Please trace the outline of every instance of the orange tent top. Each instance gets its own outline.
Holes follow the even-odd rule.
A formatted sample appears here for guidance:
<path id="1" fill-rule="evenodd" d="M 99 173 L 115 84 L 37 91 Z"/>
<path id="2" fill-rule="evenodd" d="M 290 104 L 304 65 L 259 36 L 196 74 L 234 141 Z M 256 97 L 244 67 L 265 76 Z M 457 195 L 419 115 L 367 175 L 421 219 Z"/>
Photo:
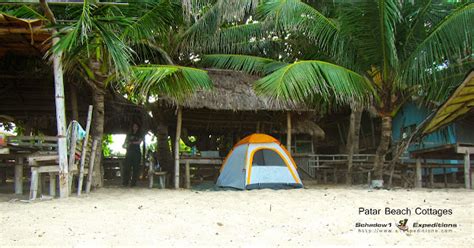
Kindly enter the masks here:
<path id="1" fill-rule="evenodd" d="M 280 142 L 278 140 L 271 136 L 264 134 L 259 134 L 255 133 L 257 134 L 252 134 L 244 138 L 238 142 L 235 146 L 238 146 L 243 144 L 256 143 L 276 143 L 280 144 Z"/>

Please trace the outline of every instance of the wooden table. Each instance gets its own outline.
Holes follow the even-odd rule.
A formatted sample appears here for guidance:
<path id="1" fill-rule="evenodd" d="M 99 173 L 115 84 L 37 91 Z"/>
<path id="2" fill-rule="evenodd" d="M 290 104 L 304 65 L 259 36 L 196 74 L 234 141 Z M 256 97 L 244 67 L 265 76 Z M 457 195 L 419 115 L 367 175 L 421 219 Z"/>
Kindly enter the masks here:
<path id="1" fill-rule="evenodd" d="M 0 160 L 8 159 L 9 160 L 15 160 L 15 167 L 14 180 L 15 194 L 23 194 L 23 168 L 25 164 L 24 161 L 34 154 L 40 150 L 53 150 L 57 148 L 57 137 L 53 136 L 11 136 L 7 138 L 7 146 L 9 149 L 9 154 L 0 154 Z"/>
<path id="2" fill-rule="evenodd" d="M 185 164 L 185 188 L 189 189 L 191 187 L 190 176 L 190 166 L 191 164 L 196 165 L 222 165 L 224 159 L 220 158 L 210 158 L 194 157 L 190 157 L 188 158 L 181 158 L 180 160 L 180 164 Z"/>

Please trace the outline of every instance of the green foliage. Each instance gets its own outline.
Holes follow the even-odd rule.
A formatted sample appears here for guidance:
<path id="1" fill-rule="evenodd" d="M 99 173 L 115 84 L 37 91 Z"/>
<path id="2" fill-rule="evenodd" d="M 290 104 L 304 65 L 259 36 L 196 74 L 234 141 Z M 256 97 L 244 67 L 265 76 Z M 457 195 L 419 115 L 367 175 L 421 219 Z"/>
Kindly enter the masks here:
<path id="1" fill-rule="evenodd" d="M 418 83 L 428 85 L 441 79 L 449 74 L 461 71 L 467 71 L 466 66 L 456 65 L 459 60 L 461 63 L 471 63 L 468 67 L 472 68 L 472 62 L 473 54 L 472 49 L 474 42 L 474 3 L 458 8 L 446 17 L 428 33 L 426 38 L 418 43 L 416 47 L 407 58 L 403 65 L 404 73 L 399 83 L 406 83 L 412 85 Z M 450 64 L 444 74 L 436 73 L 436 70 L 440 71 L 438 67 L 447 61 Z"/>
<path id="2" fill-rule="evenodd" d="M 90 0 L 85 0 L 82 9 L 78 16 L 73 17 L 73 21 L 71 25 L 67 25 L 62 28 L 60 34 L 60 39 L 51 50 L 55 53 L 63 52 L 66 66 L 70 69 L 74 69 L 78 63 L 86 70 L 85 74 L 91 79 L 95 79 L 93 74 L 87 72 L 90 60 L 99 62 L 109 67 L 103 70 L 106 75 L 110 71 L 114 71 L 123 75 L 127 74 L 133 51 L 119 36 L 119 32 L 133 23 L 130 17 L 124 16 L 118 16 L 114 13 L 110 11 L 105 11 L 97 6 L 92 4 Z"/>
<path id="3" fill-rule="evenodd" d="M 108 134 L 107 135 L 103 135 L 102 142 L 102 152 L 104 157 L 109 157 L 111 155 L 111 151 L 110 147 L 113 142 L 112 137 L 112 135 Z"/>
<path id="4" fill-rule="evenodd" d="M 345 104 L 355 100 L 368 101 L 368 94 L 373 94 L 374 104 L 381 114 L 392 113 L 411 96 L 415 95 L 427 102 L 433 100 L 439 101 L 446 98 L 455 86 L 460 83 L 460 79 L 473 65 L 473 56 L 474 4 L 467 1 L 456 3 L 432 0 L 414 1 L 379 0 L 353 1 L 338 1 L 326 7 L 324 12 L 319 10 L 319 5 L 296 0 L 265 0 L 257 7 L 258 28 L 246 30 L 246 25 L 238 25 L 231 28 L 233 33 L 242 30 L 242 34 L 224 40 L 232 42 L 217 46 L 213 53 L 220 49 L 231 55 L 220 54 L 204 56 L 203 65 L 263 74 L 267 76 L 257 82 L 256 89 L 261 93 L 296 101 L 322 101 Z M 270 46 L 260 46 L 260 51 L 256 53 L 252 40 L 264 39 L 268 34 L 277 36 L 276 42 L 284 43 L 277 58 L 286 58 L 291 62 L 297 62 L 274 70 L 274 75 L 261 70 L 270 62 L 264 58 L 274 59 Z M 215 42 L 222 41 L 222 31 L 217 31 L 213 38 Z M 263 58 L 234 55 L 236 51 Z M 247 45 L 247 50 L 240 48 Z"/>
<path id="5" fill-rule="evenodd" d="M 133 66 L 132 71 L 131 81 L 134 85 L 133 91 L 135 95 L 144 96 L 148 93 L 155 95 L 164 94 L 178 99 L 182 99 L 189 94 L 200 88 L 207 89 L 212 88 L 212 83 L 206 71 L 194 68 L 169 65 L 147 65 L 145 66 Z"/>
<path id="6" fill-rule="evenodd" d="M 0 6 L 0 13 L 1 13 L 17 17 L 19 18 L 36 19 L 46 20 L 46 18 L 40 14 L 38 12 L 34 7 L 26 5 L 24 5 L 17 7 L 5 5 L 6 6 Z"/>
<path id="7" fill-rule="evenodd" d="M 314 96 L 320 96 L 325 102 L 331 102 L 333 97 L 335 104 L 349 104 L 355 102 L 363 102 L 370 98 L 373 93 L 370 84 L 365 78 L 358 74 L 343 67 L 323 61 L 299 61 L 281 68 L 256 82 L 255 89 L 259 93 L 271 96 L 271 97 L 302 102 L 308 102 Z"/>
<path id="8" fill-rule="evenodd" d="M 210 88 L 212 84 L 205 71 L 188 67 L 153 65 L 140 65 L 149 58 L 161 57 L 171 63 L 169 56 L 157 43 L 161 42 L 174 26 L 181 23 L 180 15 L 175 15 L 181 12 L 181 7 L 177 1 L 160 0 L 156 1 L 147 0 L 123 6 L 109 6 L 97 5 L 90 1 L 85 1 L 80 11 L 72 11 L 66 15 L 73 21 L 69 24 L 60 26 L 59 41 L 53 48 L 53 52 L 57 53 L 62 52 L 66 66 L 69 70 L 78 72 L 85 81 L 100 88 L 105 84 L 112 82 L 123 89 L 122 92 L 128 93 L 130 98 L 139 102 L 149 95 L 168 95 L 178 100 L 200 88 Z"/>
<path id="9" fill-rule="evenodd" d="M 279 62 L 271 59 L 253 56 L 246 55 L 230 54 L 214 54 L 203 56 L 200 64 L 205 67 L 212 67 L 224 69 L 228 69 L 242 71 L 253 74 L 267 74 L 272 71 L 276 70 L 277 66 L 281 67 L 287 64 L 285 63 Z"/>

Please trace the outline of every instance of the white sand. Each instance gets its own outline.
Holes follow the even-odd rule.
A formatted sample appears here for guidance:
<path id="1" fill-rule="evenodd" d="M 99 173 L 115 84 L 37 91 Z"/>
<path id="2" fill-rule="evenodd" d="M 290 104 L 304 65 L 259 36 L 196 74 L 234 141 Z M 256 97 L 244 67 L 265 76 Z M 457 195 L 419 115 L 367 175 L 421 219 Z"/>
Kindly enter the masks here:
<path id="1" fill-rule="evenodd" d="M 126 246 L 181 247 L 197 246 L 242 247 L 314 247 L 322 245 L 404 246 L 433 247 L 474 247 L 473 238 L 473 192 L 460 189 L 414 190 L 399 189 L 394 191 L 378 190 L 372 191 L 365 188 L 323 187 L 319 186 L 308 189 L 292 190 L 215 191 L 164 190 L 139 188 L 133 189 L 109 188 L 101 189 L 83 197 L 73 197 L 63 200 L 42 201 L 33 203 L 9 202 L 0 202 L 0 246 L 28 246 L 33 245 L 50 246 Z M 412 215 L 408 217 L 410 226 L 415 222 L 434 222 L 455 223 L 459 226 L 450 233 L 394 233 L 397 229 L 393 225 L 404 217 L 380 215 L 373 216 L 359 215 L 358 207 L 386 208 L 384 207 L 405 208 L 427 207 L 452 209 L 452 215 L 440 217 Z M 354 224 L 359 221 L 363 223 L 392 223 L 391 233 L 359 233 Z"/>

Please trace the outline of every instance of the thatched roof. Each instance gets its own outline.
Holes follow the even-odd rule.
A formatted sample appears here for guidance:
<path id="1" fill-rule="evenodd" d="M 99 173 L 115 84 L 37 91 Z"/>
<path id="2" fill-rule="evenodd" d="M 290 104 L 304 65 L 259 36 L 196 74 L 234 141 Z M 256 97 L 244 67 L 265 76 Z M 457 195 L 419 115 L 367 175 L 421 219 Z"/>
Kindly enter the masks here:
<path id="1" fill-rule="evenodd" d="M 13 52 L 17 54 L 29 55 L 34 54 L 41 56 L 51 44 L 48 40 L 51 36 L 51 30 L 44 28 L 43 24 L 43 20 L 35 19 L 23 19 L 3 14 L 0 14 L 0 58 L 7 52 Z"/>
<path id="2" fill-rule="evenodd" d="M 321 140 L 325 138 L 325 133 L 323 129 L 318 125 L 312 121 L 305 119 L 307 120 L 297 120 L 292 129 L 292 132 L 296 134 L 308 134 L 315 138 L 319 139 Z"/>
<path id="3" fill-rule="evenodd" d="M 260 110 L 275 111 L 287 110 L 294 111 L 311 111 L 305 106 L 289 102 L 279 101 L 270 101 L 269 97 L 258 96 L 253 89 L 253 84 L 259 77 L 240 72 L 227 70 L 205 69 L 209 71 L 209 75 L 213 82 L 214 86 L 213 90 L 200 90 L 179 105 L 185 108 L 196 109 L 206 108 L 204 109 L 221 110 L 244 111 L 256 111 Z M 176 106 L 177 102 L 173 99 L 164 96 L 159 102 L 162 104 Z"/>

